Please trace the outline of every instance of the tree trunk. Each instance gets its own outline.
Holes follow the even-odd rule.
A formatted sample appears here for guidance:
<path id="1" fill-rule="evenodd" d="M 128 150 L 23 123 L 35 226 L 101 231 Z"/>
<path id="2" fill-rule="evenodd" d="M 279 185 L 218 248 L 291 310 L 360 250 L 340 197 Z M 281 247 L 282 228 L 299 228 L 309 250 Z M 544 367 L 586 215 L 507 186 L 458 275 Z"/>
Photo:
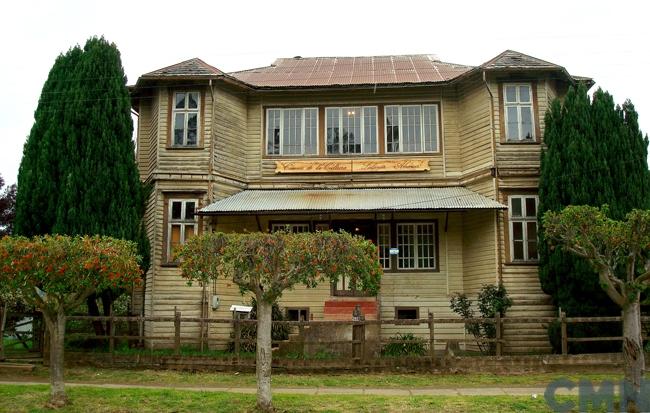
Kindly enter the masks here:
<path id="1" fill-rule="evenodd" d="M 64 406 L 69 402 L 65 392 L 63 368 L 64 368 L 64 348 L 65 326 L 65 314 L 61 308 L 56 314 L 44 314 L 50 337 L 50 379 L 51 385 L 50 400 L 47 406 L 55 408 Z"/>
<path id="2" fill-rule="evenodd" d="M 100 316 L 99 308 L 97 304 L 97 295 L 93 293 L 86 300 L 87 305 L 88 309 L 88 314 L 91 316 L 96 317 Z M 100 336 L 105 335 L 104 324 L 100 321 L 96 320 L 92 322 L 95 331 L 95 335 Z"/>
<path id="3" fill-rule="evenodd" d="M 4 334 L 6 323 L 8 307 L 8 303 L 3 301 L 0 311 L 0 361 L 5 361 L 4 340 Z"/>
<path id="4" fill-rule="evenodd" d="M 272 304 L 268 303 L 259 294 L 257 297 L 257 340 L 256 363 L 257 385 L 257 406 L 261 411 L 268 412 L 273 411 L 272 401 L 271 380 L 272 350 Z"/>
<path id="5" fill-rule="evenodd" d="M 642 343 L 640 309 L 640 304 L 638 294 L 636 300 L 626 305 L 623 310 L 623 352 L 625 367 L 625 398 L 623 406 L 627 406 L 627 412 L 633 412 L 638 411 L 635 402 L 640 394 L 641 382 L 645 366 L 644 353 Z"/>

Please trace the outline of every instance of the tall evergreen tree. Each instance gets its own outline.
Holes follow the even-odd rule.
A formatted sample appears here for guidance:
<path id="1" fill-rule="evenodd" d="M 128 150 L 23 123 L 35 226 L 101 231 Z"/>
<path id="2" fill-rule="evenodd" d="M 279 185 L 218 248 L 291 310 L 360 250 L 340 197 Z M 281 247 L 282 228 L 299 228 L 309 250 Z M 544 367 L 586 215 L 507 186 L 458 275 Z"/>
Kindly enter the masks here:
<path id="1" fill-rule="evenodd" d="M 638 116 L 629 100 L 621 107 L 616 107 L 612 96 L 599 89 L 590 100 L 585 87 L 580 85 L 576 88 L 571 87 L 562 103 L 558 100 L 554 101 L 545 118 L 545 137 L 546 148 L 542 153 L 539 192 L 540 203 L 539 208 L 540 217 L 547 211 L 559 211 L 567 205 L 587 205 L 598 206 L 609 204 L 611 217 L 620 220 L 633 208 L 650 208 L 650 174 L 646 161 L 648 139 L 644 138 L 638 127 Z M 550 251 L 540 229 L 540 261 L 539 274 L 543 290 L 552 296 L 555 305 L 562 308 L 569 316 L 594 316 L 617 315 L 621 312 L 604 293 L 592 268 L 586 261 L 558 249 Z M 618 326 L 585 326 L 575 325 L 571 334 L 576 336 L 607 335 L 620 335 L 611 331 Z M 604 343 L 600 345 L 590 345 L 590 349 L 598 348 L 607 349 L 613 346 Z M 554 343 L 555 329 L 551 328 L 551 338 Z"/>
<path id="2" fill-rule="evenodd" d="M 35 114 L 35 121 L 25 146 L 18 177 L 15 229 L 16 234 L 28 236 L 51 233 L 71 235 L 104 235 L 136 241 L 143 259 L 143 270 L 148 267 L 149 246 L 143 231 L 142 218 L 144 211 L 143 191 L 135 161 L 130 100 L 119 52 L 116 46 L 102 38 L 93 37 L 88 40 L 83 48 L 76 46 L 57 58 L 44 85 Z M 106 302 L 114 295 L 107 292 Z"/>

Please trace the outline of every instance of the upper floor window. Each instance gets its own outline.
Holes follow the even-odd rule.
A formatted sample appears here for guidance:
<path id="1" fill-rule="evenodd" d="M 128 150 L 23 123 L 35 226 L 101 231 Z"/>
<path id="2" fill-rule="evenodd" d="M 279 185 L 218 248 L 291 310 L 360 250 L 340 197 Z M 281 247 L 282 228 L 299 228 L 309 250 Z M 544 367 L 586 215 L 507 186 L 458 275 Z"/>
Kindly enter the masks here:
<path id="1" fill-rule="evenodd" d="M 174 92 L 174 104 L 172 113 L 173 125 L 173 146 L 197 146 L 199 137 L 198 127 L 199 121 L 200 96 L 199 92 Z"/>
<path id="2" fill-rule="evenodd" d="M 385 107 L 386 153 L 407 153 L 434 152 L 438 151 L 438 104 L 428 104 L 426 105 L 393 105 Z"/>
<path id="3" fill-rule="evenodd" d="M 371 106 L 366 107 L 348 107 L 326 108 L 326 138 L 327 154 L 347 154 L 370 153 L 377 153 L 377 107 Z"/>
<path id="4" fill-rule="evenodd" d="M 532 140 L 535 138 L 534 131 L 533 108 L 531 84 L 512 84 L 508 83 L 503 85 L 505 98 L 504 99 L 505 129 L 507 141 L 515 141 Z"/>
<path id="5" fill-rule="evenodd" d="M 534 262 L 538 260 L 537 237 L 537 213 L 538 197 L 533 195 L 528 196 L 509 196 L 509 226 L 511 261 Z"/>
<path id="6" fill-rule="evenodd" d="M 193 236 L 197 234 L 198 226 L 198 221 L 195 212 L 199 201 L 195 199 L 170 199 L 168 206 L 168 223 L 167 246 L 167 253 L 168 261 L 174 261 L 174 252 L 177 247 L 183 244 Z"/>
<path id="7" fill-rule="evenodd" d="M 275 108 L 267 110 L 266 122 L 267 128 L 266 138 L 268 155 L 313 155 L 318 153 L 318 108 Z"/>

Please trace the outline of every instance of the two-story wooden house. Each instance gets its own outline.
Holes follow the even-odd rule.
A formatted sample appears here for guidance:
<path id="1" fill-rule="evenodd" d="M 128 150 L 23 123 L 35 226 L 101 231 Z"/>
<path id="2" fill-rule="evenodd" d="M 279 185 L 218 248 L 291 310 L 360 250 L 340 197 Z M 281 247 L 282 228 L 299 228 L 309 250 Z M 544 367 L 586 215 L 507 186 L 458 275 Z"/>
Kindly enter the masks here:
<path id="1" fill-rule="evenodd" d="M 173 259 L 173 248 L 200 231 L 347 230 L 375 241 L 384 270 L 379 297 L 366 297 L 348 288 L 344 279 L 337 285 L 323 285 L 313 289 L 298 288 L 283 295 L 281 305 L 293 319 L 350 319 L 354 305 L 361 304 L 367 318 L 426 318 L 428 311 L 438 316 L 452 316 L 448 300 L 455 291 L 475 295 L 483 284 L 502 282 L 515 301 L 509 315 L 554 316 L 549 298 L 541 291 L 537 274 L 537 192 L 545 110 L 553 99 L 562 96 L 572 82 L 592 82 L 587 78 L 572 77 L 563 67 L 509 50 L 477 67 L 442 62 L 428 55 L 365 57 L 284 58 L 266 67 L 227 74 L 196 58 L 142 75 L 132 89 L 134 109 L 138 112 L 137 157 L 142 180 L 152 184 L 153 191 L 147 205 L 146 224 L 152 247 L 152 265 L 142 290 L 134 294 L 134 305 L 146 315 L 170 315 L 176 305 L 184 315 L 230 318 L 230 305 L 248 302 L 227 279 L 210 286 L 186 286 Z M 511 351 L 549 350 L 545 327 L 506 325 Z M 461 325 L 440 332 L 441 336 L 463 336 Z M 172 326 L 156 325 L 156 333 L 169 332 Z"/>

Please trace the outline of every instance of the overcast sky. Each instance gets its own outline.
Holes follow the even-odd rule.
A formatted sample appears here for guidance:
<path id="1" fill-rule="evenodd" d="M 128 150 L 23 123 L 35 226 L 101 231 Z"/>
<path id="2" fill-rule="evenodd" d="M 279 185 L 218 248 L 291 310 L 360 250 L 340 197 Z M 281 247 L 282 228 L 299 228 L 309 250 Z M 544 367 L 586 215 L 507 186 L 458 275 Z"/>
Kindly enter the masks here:
<path id="1" fill-rule="evenodd" d="M 311 56 L 353 56 L 399 54 L 434 54 L 444 61 L 478 66 L 508 48 L 565 66 L 571 74 L 591 76 L 621 104 L 628 97 L 636 106 L 644 132 L 650 132 L 650 91 L 647 80 L 650 63 L 650 2 L 602 1 L 431 1 L 329 0 L 325 2 L 265 0 L 216 1 L 80 1 L 21 1 L 3 2 L 0 30 L 2 61 L 0 75 L 3 84 L 0 102 L 0 173 L 9 184 L 15 182 L 25 140 L 33 123 L 33 114 L 44 82 L 56 56 L 93 35 L 103 35 L 119 47 L 129 84 L 133 84 L 141 74 L 197 56 L 225 72 L 269 65 L 276 57 Z"/>

